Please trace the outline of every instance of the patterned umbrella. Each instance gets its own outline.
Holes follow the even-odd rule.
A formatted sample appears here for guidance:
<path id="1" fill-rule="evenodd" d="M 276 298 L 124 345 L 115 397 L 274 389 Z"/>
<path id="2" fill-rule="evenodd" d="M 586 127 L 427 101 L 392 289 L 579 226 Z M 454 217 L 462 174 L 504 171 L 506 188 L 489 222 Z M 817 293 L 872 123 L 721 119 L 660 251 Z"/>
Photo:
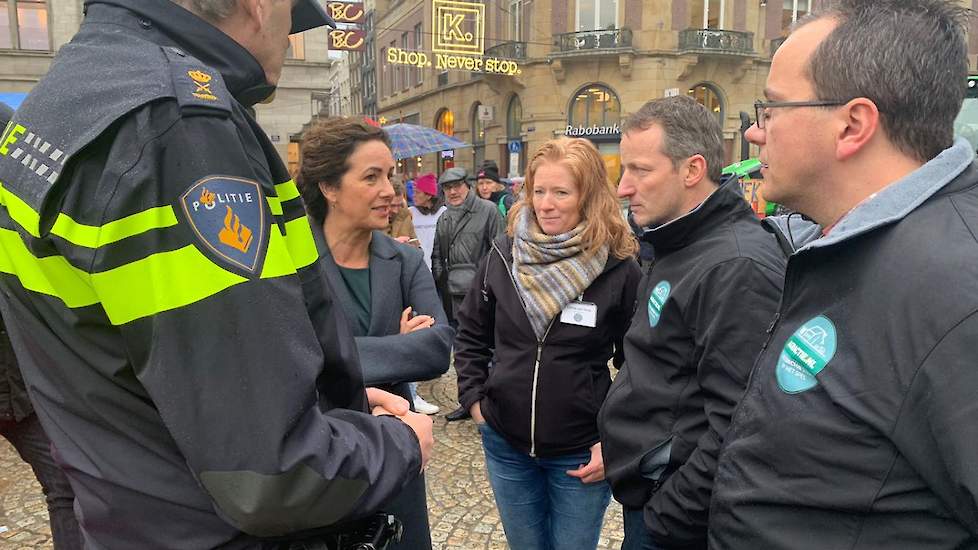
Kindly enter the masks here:
<path id="1" fill-rule="evenodd" d="M 472 145 L 459 140 L 433 129 L 416 125 L 404 123 L 397 123 L 382 127 L 390 138 L 394 157 L 399 160 L 434 152 L 471 147 Z"/>

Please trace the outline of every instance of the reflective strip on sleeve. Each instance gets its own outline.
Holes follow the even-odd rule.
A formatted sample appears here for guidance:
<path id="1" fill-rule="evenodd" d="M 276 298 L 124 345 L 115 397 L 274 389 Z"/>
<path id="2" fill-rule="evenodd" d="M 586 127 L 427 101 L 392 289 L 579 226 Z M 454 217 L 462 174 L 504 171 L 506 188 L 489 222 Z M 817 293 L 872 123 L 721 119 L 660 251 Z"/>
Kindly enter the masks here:
<path id="1" fill-rule="evenodd" d="M 296 270 L 285 239 L 279 230 L 278 225 L 274 224 L 271 227 L 270 236 L 266 255 L 262 269 L 261 278 L 266 279 L 288 275 L 295 274 Z"/>
<path id="2" fill-rule="evenodd" d="M 158 253 L 115 269 L 91 275 L 92 281 L 109 319 L 116 326 L 138 319 L 191 304 L 216 294 L 247 279 L 221 268 L 191 244 L 174 251 Z"/>
<path id="3" fill-rule="evenodd" d="M 286 223 L 286 233 L 285 240 L 295 269 L 300 269 L 314 263 L 318 258 L 318 254 L 312 232 L 312 230 L 307 217 L 301 217 Z"/>
<path id="4" fill-rule="evenodd" d="M 52 233 L 61 237 L 75 245 L 91 248 L 96 248 L 156 229 L 171 227 L 177 224 L 177 218 L 172 206 L 163 206 L 149 209 L 108 223 L 100 227 L 79 224 L 63 213 L 59 214 L 52 229 Z"/>
<path id="5" fill-rule="evenodd" d="M 89 275 L 69 264 L 67 260 L 60 256 L 37 258 L 30 252 L 17 232 L 7 229 L 0 229 L 0 271 L 16 276 L 25 289 L 58 298 L 67 306 L 73 308 L 97 304 L 99 300 L 91 284 Z"/>
<path id="6" fill-rule="evenodd" d="M 276 194 L 281 202 L 286 202 L 299 197 L 300 195 L 298 188 L 293 180 L 288 180 L 290 181 L 275 185 Z"/>
<path id="7" fill-rule="evenodd" d="M 203 254 L 192 244 L 175 251 L 159 253 L 108 271 L 94 274 L 91 277 L 107 315 L 114 325 L 120 325 L 138 319 L 186 306 L 213 296 L 247 279 L 224 269 Z M 261 275 L 262 280 L 289 275 L 296 273 L 284 238 L 276 226 L 272 224 L 268 247 Z"/>
<path id="8" fill-rule="evenodd" d="M 274 215 L 282 215 L 283 211 L 281 201 L 278 197 L 266 196 L 266 199 L 269 205 L 271 213 Z"/>
<path id="9" fill-rule="evenodd" d="M 35 237 L 39 237 L 39 214 L 32 209 L 28 204 L 11 192 L 0 181 L 0 204 L 6 207 L 11 218 L 15 222 L 30 234 Z"/>
<path id="10" fill-rule="evenodd" d="M 156 229 L 171 227 L 177 224 L 177 219 L 172 206 L 159 206 L 98 226 L 80 224 L 64 213 L 60 213 L 52 226 L 51 233 L 58 236 L 75 245 L 88 248 L 96 248 Z M 0 181 L 0 205 L 5 205 L 11 218 L 21 227 L 35 238 L 39 237 L 39 214 L 25 202 L 5 188 Z"/>

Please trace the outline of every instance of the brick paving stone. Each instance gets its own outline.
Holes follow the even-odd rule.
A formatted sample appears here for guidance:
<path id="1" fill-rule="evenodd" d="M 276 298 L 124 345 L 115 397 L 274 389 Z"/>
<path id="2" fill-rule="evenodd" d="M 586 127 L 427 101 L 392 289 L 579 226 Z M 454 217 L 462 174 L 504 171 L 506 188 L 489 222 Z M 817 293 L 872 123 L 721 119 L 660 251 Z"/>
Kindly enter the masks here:
<path id="1" fill-rule="evenodd" d="M 457 407 L 457 393 L 454 370 L 450 369 L 448 373 L 436 380 L 421 384 L 419 391 L 428 401 L 441 407 L 441 411 L 434 418 L 436 444 L 434 456 L 427 470 L 428 505 L 434 550 L 502 550 L 508 548 L 486 475 L 484 457 L 478 432 L 472 420 L 450 423 L 443 416 Z M 40 488 L 29 468 L 6 441 L 0 438 L 0 526 L 9 529 L 4 532 L 0 528 L 0 549 L 52 549 L 46 509 Z M 599 549 L 619 549 L 623 536 L 621 507 L 612 500 L 605 517 Z"/>

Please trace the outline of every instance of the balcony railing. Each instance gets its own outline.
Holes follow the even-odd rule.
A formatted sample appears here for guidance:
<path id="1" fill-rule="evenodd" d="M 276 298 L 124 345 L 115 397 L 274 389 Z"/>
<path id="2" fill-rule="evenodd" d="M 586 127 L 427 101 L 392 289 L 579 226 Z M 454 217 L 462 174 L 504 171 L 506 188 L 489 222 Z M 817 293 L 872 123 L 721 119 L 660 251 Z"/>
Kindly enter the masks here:
<path id="1" fill-rule="evenodd" d="M 632 30 L 627 28 L 618 29 L 586 31 L 557 34 L 559 51 L 564 52 L 583 50 L 614 49 L 632 47 Z"/>
<path id="2" fill-rule="evenodd" d="M 785 41 L 785 37 L 779 37 L 781 38 L 772 39 L 770 43 L 770 53 L 772 57 L 775 53 Z"/>
<path id="3" fill-rule="evenodd" d="M 491 47 L 485 50 L 485 56 L 488 56 L 507 59 L 525 59 L 527 54 L 527 46 L 525 42 L 519 42 L 514 41 L 510 42 L 504 42 Z"/>
<path id="4" fill-rule="evenodd" d="M 679 51 L 709 52 L 738 55 L 746 55 L 753 54 L 753 33 L 736 31 L 709 29 L 687 29 L 679 32 Z"/>

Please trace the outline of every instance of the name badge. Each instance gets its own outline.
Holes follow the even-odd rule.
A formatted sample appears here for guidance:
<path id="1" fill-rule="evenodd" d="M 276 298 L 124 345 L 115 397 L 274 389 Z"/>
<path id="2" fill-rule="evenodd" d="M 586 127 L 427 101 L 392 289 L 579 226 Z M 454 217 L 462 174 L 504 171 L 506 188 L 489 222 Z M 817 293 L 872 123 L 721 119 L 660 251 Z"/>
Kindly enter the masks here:
<path id="1" fill-rule="evenodd" d="M 588 302 L 574 301 L 567 304 L 562 311 L 560 321 L 563 323 L 593 328 L 596 326 L 597 310 L 596 304 Z"/>

